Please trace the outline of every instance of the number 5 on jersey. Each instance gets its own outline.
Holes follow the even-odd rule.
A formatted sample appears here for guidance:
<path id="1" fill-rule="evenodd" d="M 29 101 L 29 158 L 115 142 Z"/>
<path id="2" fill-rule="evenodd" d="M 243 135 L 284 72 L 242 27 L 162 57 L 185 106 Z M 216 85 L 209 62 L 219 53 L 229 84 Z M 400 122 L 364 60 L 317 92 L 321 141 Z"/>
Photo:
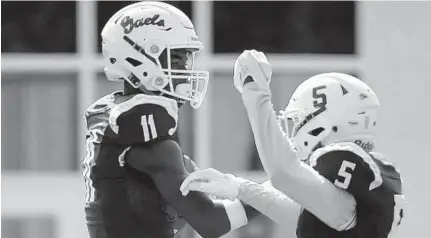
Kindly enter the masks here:
<path id="1" fill-rule="evenodd" d="M 151 115 L 143 115 L 141 118 L 141 123 L 143 131 L 144 140 L 147 142 L 148 141 L 151 139 L 156 139 L 158 135 L 157 134 L 156 128 L 154 120 L 153 114 L 149 114 Z"/>
<path id="2" fill-rule="evenodd" d="M 342 182 L 337 179 L 335 180 L 334 184 L 339 187 L 343 189 L 347 189 L 350 183 L 352 176 L 351 171 L 352 173 L 356 166 L 354 163 L 344 160 L 341 165 L 339 172 L 338 171 L 338 176 L 343 178 L 344 179 Z M 350 171 L 349 173 L 347 170 L 348 168 Z"/>

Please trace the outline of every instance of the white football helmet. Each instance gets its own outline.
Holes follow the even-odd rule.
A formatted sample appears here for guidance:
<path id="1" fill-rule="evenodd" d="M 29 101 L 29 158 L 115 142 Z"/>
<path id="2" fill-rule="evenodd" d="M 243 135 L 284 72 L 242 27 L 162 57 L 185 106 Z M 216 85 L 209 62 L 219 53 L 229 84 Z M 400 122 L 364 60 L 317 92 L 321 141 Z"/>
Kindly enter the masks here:
<path id="1" fill-rule="evenodd" d="M 160 2 L 140 2 L 128 6 L 120 10 L 111 17 L 102 30 L 103 48 L 103 55 L 105 59 L 105 72 L 108 79 L 114 81 L 125 80 L 134 87 L 151 91 L 157 91 L 179 99 L 189 101 L 192 107 L 197 108 L 203 101 L 207 88 L 209 75 L 208 71 L 194 70 L 194 62 L 195 52 L 200 51 L 203 47 L 196 34 L 192 22 L 183 12 L 171 5 Z M 176 50 L 183 50 L 187 52 L 186 60 L 192 60 L 191 64 L 179 69 L 172 68 L 171 57 Z"/>
<path id="2" fill-rule="evenodd" d="M 284 124 L 289 142 L 301 160 L 307 160 L 310 154 L 319 147 L 338 142 L 355 142 L 367 150 L 371 150 L 374 145 L 377 110 L 380 104 L 376 95 L 370 87 L 362 81 L 352 76 L 340 73 L 324 73 L 312 77 L 300 84 L 293 94 L 285 110 L 281 112 L 280 118 Z"/>

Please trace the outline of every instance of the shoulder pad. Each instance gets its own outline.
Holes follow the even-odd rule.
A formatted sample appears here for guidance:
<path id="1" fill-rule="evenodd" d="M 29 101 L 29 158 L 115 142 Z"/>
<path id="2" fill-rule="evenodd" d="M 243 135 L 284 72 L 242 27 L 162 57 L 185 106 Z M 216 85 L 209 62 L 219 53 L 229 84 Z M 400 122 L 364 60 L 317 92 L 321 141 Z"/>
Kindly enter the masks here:
<path id="1" fill-rule="evenodd" d="M 364 163 L 368 165 L 369 169 L 373 172 L 374 176 L 374 180 L 370 185 L 369 189 L 371 190 L 378 187 L 382 184 L 382 178 L 379 167 L 368 153 L 364 151 L 361 147 L 356 144 L 352 142 L 341 142 L 337 143 L 331 144 L 318 149 L 311 155 L 310 160 L 310 166 L 312 167 L 316 166 L 318 160 L 324 155 L 331 152 L 336 151 L 345 151 L 350 152 L 356 155 L 361 158 Z"/>
<path id="2" fill-rule="evenodd" d="M 108 108 L 114 106 L 115 94 L 119 92 L 120 91 L 115 91 L 117 92 L 114 92 L 101 98 L 92 104 L 86 109 L 84 117 L 86 118 L 87 117 L 91 115 L 100 113 L 104 111 Z"/>
<path id="3" fill-rule="evenodd" d="M 382 162 L 382 164 L 393 167 L 395 170 L 399 170 L 398 169 L 395 165 L 395 164 L 385 159 L 385 158 L 384 154 L 377 152 L 370 152 L 370 155 L 377 160 L 381 162 Z"/>
<path id="4" fill-rule="evenodd" d="M 402 181 L 403 181 L 401 176 L 401 172 L 399 168 L 393 163 L 385 159 L 385 157 L 382 153 L 376 152 L 370 152 L 370 155 L 374 158 L 382 163 L 383 165 L 392 167 L 393 168 L 395 172 L 397 172 L 402 183 Z"/>
<path id="5" fill-rule="evenodd" d="M 115 134 L 119 132 L 119 127 L 117 123 L 117 119 L 122 115 L 130 111 L 137 106 L 142 105 L 157 105 L 162 107 L 165 109 L 169 116 L 173 118 L 175 122 L 175 126 L 169 130 L 169 134 L 172 135 L 175 133 L 177 127 L 178 117 L 178 106 L 175 100 L 160 96 L 147 95 L 143 94 L 138 94 L 127 100 L 114 106 L 111 110 L 109 117 L 109 124 Z"/>

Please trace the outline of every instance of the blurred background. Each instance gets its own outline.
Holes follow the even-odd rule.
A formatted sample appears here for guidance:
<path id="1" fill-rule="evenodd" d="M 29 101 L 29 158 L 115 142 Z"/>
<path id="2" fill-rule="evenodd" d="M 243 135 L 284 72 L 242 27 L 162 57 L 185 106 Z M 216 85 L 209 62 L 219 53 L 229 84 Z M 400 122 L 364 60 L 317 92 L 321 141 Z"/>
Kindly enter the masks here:
<path id="1" fill-rule="evenodd" d="M 184 152 L 189 155 L 203 168 L 212 167 L 259 181 L 266 179 L 256 151 L 248 120 L 239 95 L 234 89 L 231 78 L 234 60 L 242 50 L 252 48 L 266 52 L 273 67 L 273 102 L 276 110 L 282 109 L 297 85 L 314 74 L 335 71 L 352 74 L 366 81 L 378 93 L 382 106 L 379 116 L 379 136 L 377 150 L 383 153 L 402 170 L 405 192 L 409 201 L 398 237 L 429 237 L 428 227 L 431 225 L 430 157 L 427 147 L 430 143 L 431 71 L 431 2 L 269 2 L 214 2 L 208 1 L 190 2 L 170 1 L 191 17 L 205 49 L 198 57 L 197 67 L 210 70 L 211 79 L 207 95 L 202 107 L 196 111 L 187 106 L 181 110 L 179 133 Z M 83 112 L 93 101 L 121 87 L 121 85 L 104 79 L 99 33 L 110 16 L 131 1 L 106 2 L 78 1 L 1 1 L 1 8 L 1 150 L 1 235 L 5 238 L 88 238 L 83 210 L 84 190 L 80 164 L 84 154 L 84 129 Z M 250 225 L 225 237 L 237 238 L 254 237 L 294 238 L 294 225 L 279 227 L 264 217 L 258 217 Z M 182 233 L 183 238 L 195 236 L 189 228 Z"/>

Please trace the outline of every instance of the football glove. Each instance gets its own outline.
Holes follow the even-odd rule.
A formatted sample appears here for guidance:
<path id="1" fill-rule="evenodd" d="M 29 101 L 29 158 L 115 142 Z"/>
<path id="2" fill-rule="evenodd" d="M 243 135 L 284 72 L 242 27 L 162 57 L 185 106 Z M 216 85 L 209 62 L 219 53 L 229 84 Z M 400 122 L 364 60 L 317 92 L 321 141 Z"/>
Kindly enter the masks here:
<path id="1" fill-rule="evenodd" d="M 270 91 L 269 85 L 272 75 L 272 69 L 271 65 L 266 57 L 264 53 L 254 50 L 246 50 L 236 59 L 234 66 L 234 73 L 233 77 L 234 81 L 234 85 L 241 94 L 242 94 L 244 86 L 246 83 L 254 81 L 258 86 L 261 90 Z"/>
<path id="2" fill-rule="evenodd" d="M 233 201 L 238 195 L 241 183 L 239 178 L 235 176 L 230 174 L 226 174 L 222 173 L 215 169 L 210 168 L 193 172 L 185 179 L 180 188 L 183 196 L 185 196 L 191 191 L 198 191 L 206 193 L 219 199 L 228 199 Z"/>

